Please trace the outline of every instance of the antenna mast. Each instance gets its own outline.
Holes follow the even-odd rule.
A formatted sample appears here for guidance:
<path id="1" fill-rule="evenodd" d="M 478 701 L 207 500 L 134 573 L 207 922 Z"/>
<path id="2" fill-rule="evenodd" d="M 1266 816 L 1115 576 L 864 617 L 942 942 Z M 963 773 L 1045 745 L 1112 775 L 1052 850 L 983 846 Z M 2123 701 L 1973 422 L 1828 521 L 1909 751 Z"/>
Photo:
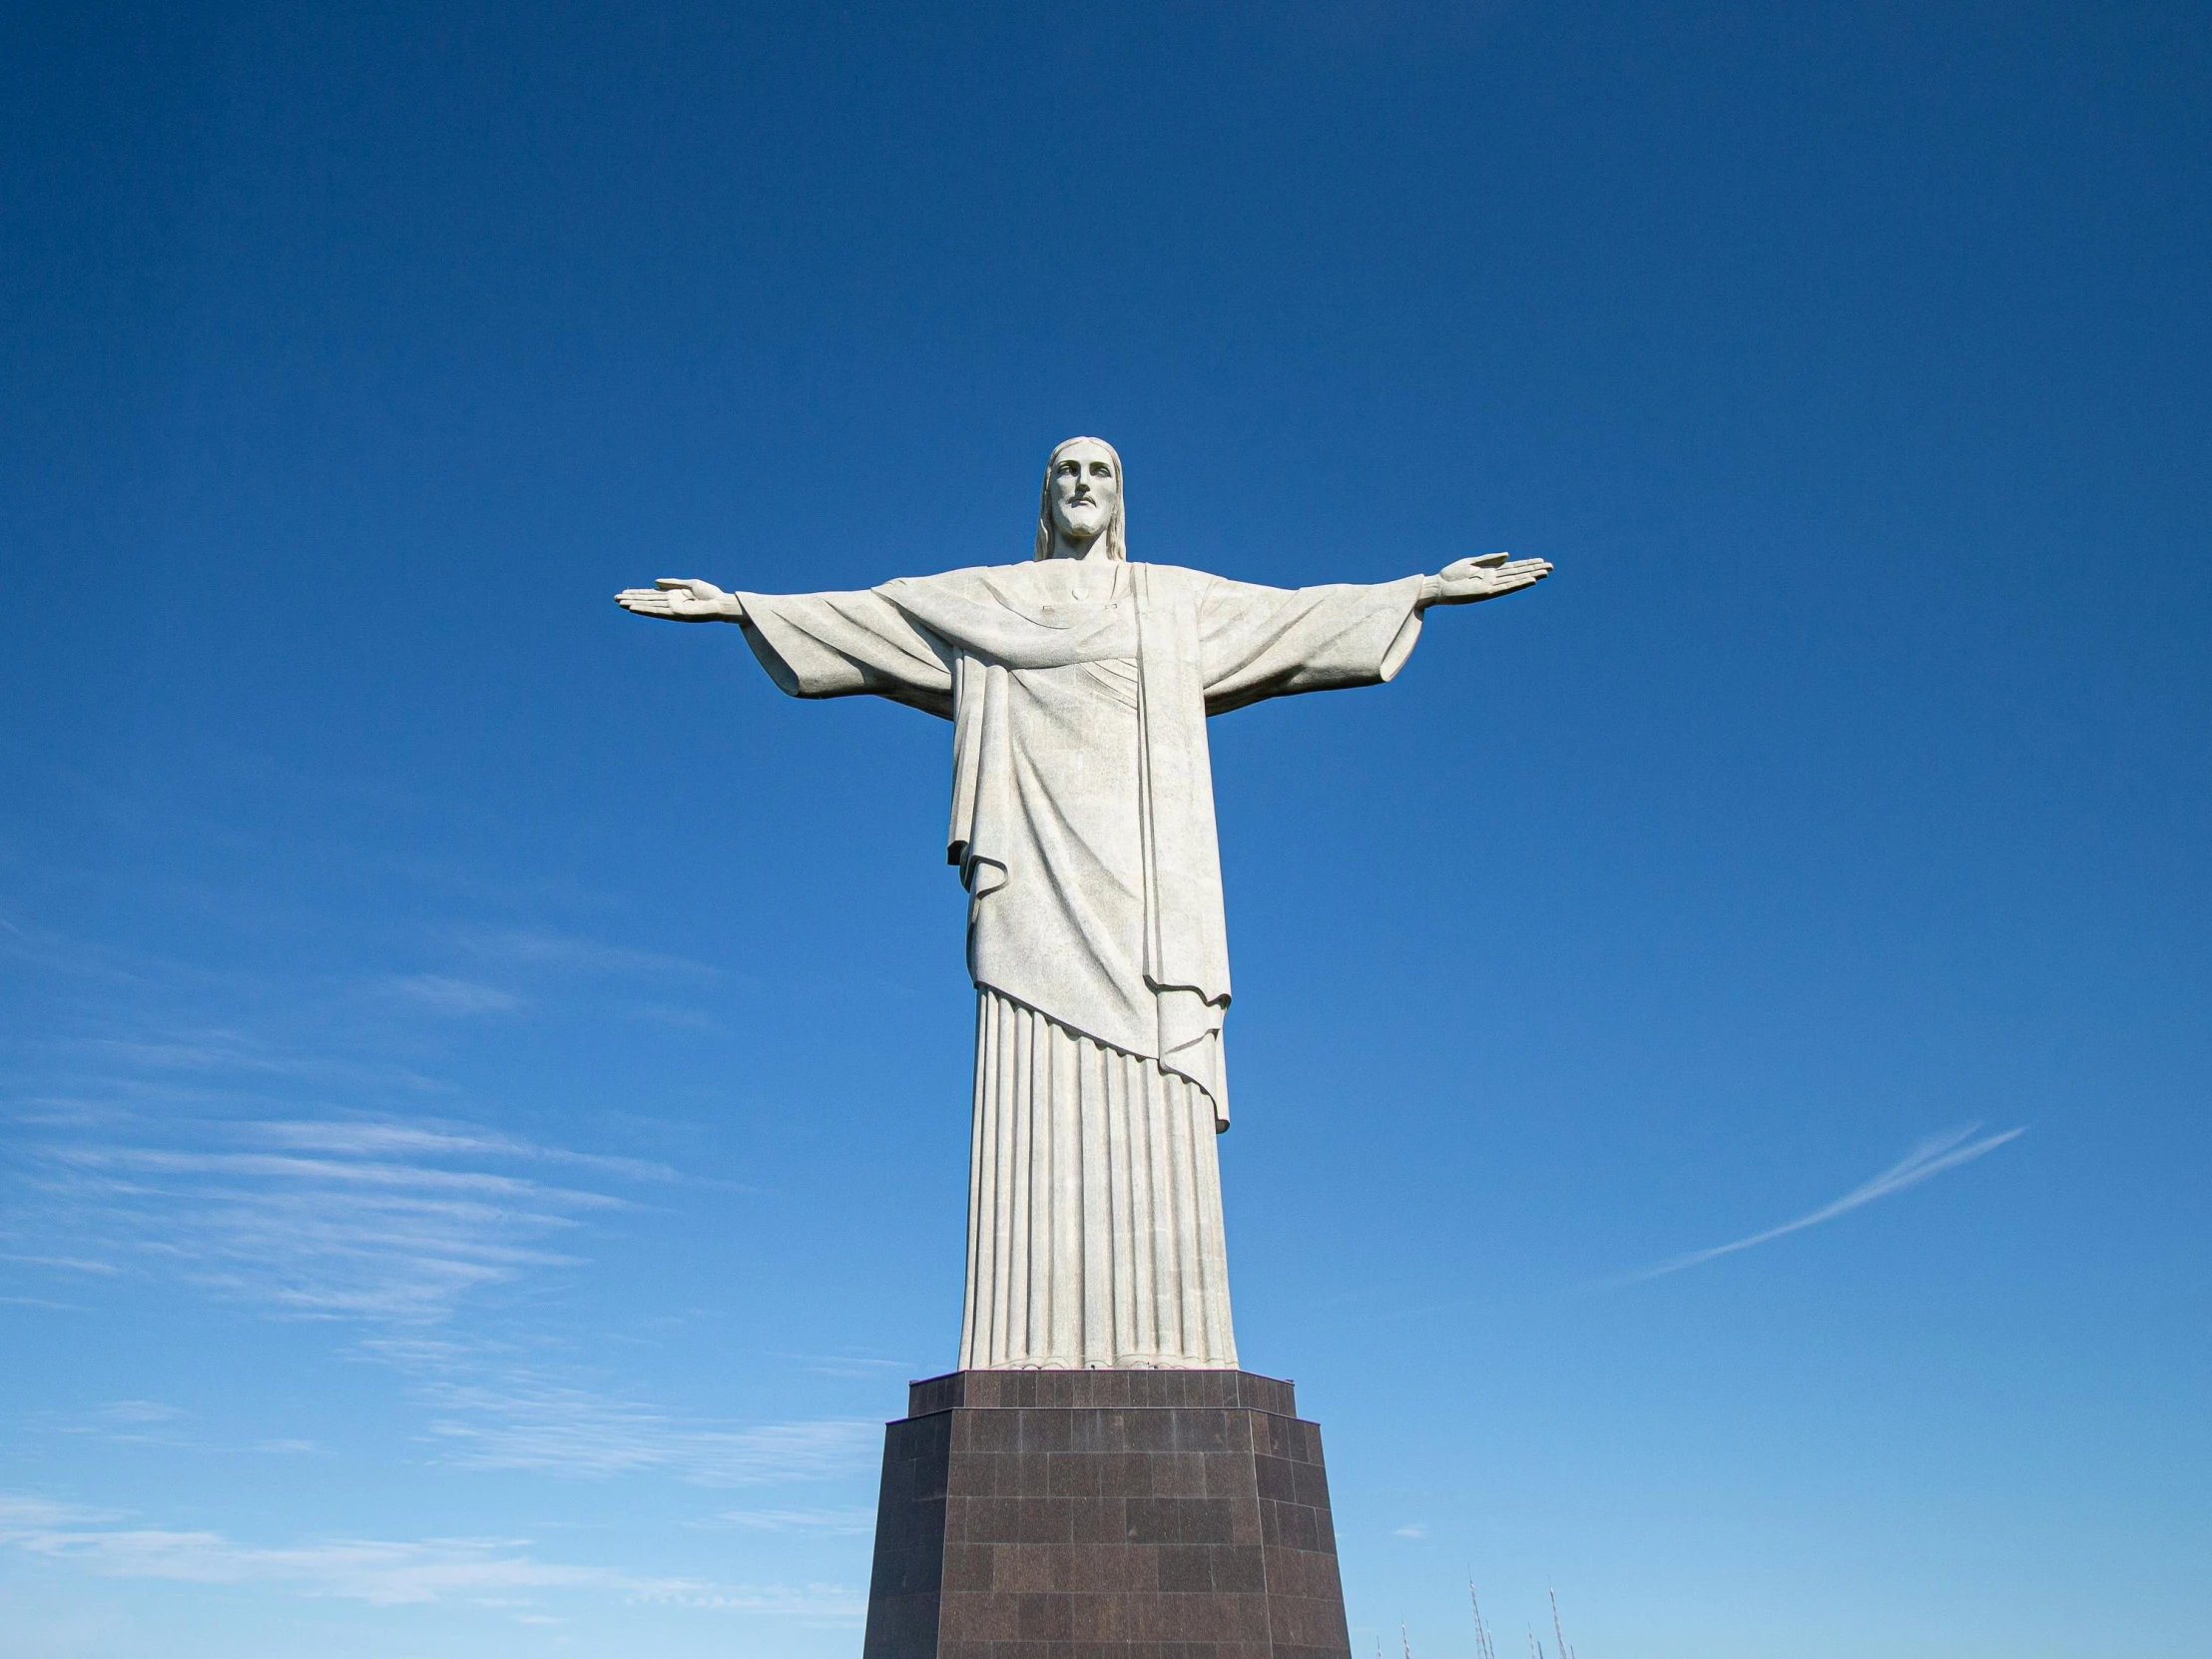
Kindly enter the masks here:
<path id="1" fill-rule="evenodd" d="M 1480 1612 L 1474 1584 L 1470 1574 L 1468 1586 L 1475 1629 L 1477 1659 L 1497 1659 L 1490 1633 Z"/>

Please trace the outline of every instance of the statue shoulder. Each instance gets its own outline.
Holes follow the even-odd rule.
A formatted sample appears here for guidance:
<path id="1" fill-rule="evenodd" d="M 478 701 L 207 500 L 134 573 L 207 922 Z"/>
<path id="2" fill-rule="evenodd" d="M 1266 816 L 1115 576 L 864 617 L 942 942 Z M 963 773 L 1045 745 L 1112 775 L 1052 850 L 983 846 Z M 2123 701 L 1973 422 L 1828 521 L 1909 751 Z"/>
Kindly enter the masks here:
<path id="1" fill-rule="evenodd" d="M 1186 566 L 1148 563 L 1142 566 L 1145 573 L 1144 582 L 1154 604 L 1172 603 L 1194 607 L 1203 618 L 1255 591 L 1249 585 L 1208 571 Z"/>
<path id="2" fill-rule="evenodd" d="M 1037 569 L 1035 561 L 1025 559 L 1018 562 L 961 566 L 938 572 L 890 579 L 899 582 L 956 582 L 998 578 L 1018 577 Z"/>
<path id="3" fill-rule="evenodd" d="M 890 596 L 930 592 L 978 597 L 1011 580 L 1019 581 L 1027 566 L 1007 564 L 967 566 L 930 574 L 892 578 L 877 585 L 875 591 Z"/>
<path id="4" fill-rule="evenodd" d="M 1226 580 L 1209 572 L 1192 567 L 1147 561 L 1130 561 L 1133 567 L 1144 571 L 1147 582 L 1155 587 L 1200 594 L 1224 584 Z"/>

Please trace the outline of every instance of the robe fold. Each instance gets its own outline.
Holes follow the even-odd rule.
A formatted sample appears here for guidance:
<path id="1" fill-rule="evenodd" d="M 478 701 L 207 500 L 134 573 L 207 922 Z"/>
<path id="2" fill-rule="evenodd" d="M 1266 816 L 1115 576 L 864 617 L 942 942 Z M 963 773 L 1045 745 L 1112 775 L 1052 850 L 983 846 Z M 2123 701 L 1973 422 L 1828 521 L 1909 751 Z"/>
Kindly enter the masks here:
<path id="1" fill-rule="evenodd" d="M 1275 696 L 1388 681 L 1403 663 L 1419 633 L 1421 580 L 1278 590 L 1168 565 L 1052 560 L 893 580 L 865 592 L 741 596 L 746 638 L 778 687 L 801 698 L 878 695 L 953 721 L 954 772 L 947 853 L 969 894 L 968 966 L 979 991 L 1043 1017 L 1044 1029 L 1152 1064 L 1165 1081 L 1193 1086 L 1217 1131 L 1230 1120 L 1221 1028 L 1231 993 L 1206 718 Z M 1180 1358 L 1137 1364 L 1232 1365 L 1214 1149 L 1191 1181 L 1202 1254 L 1177 1331 L 1220 1334 L 1175 1340 Z M 1060 1313 L 1012 1348 L 987 1340 L 992 1364 L 1114 1364 L 1097 1356 L 1163 1353 L 1149 1331 L 1052 1332 Z M 969 1331 L 976 1330 L 976 1297 L 1009 1293 L 976 1284 L 981 1190 L 971 1195 Z M 998 1069 L 1022 1098 L 991 1102 L 1018 1116 L 1035 1108 L 1032 1069 Z M 1080 1256 L 1085 1230 L 1046 1218 L 1028 1201 L 1021 1213 Z M 1084 1181 L 1024 1170 L 1005 1178 L 1044 1183 L 1066 1203 L 1081 1204 Z M 978 1050 L 977 1158 L 983 1154 L 984 1055 Z M 1061 1246 L 1021 1253 L 1030 1275 Z M 987 996 L 978 1027 L 997 1017 Z M 1154 1285 L 1129 1294 L 1154 1303 Z M 1103 1320 L 1119 1291 L 1096 1305 Z"/>

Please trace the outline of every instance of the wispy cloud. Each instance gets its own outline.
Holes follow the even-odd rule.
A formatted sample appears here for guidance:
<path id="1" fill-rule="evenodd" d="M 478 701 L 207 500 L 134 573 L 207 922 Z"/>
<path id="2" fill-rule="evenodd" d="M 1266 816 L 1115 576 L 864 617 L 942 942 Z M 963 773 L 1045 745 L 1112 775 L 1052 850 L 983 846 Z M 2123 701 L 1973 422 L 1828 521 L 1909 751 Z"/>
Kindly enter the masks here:
<path id="1" fill-rule="evenodd" d="M 598 1188 L 546 1181 L 527 1166 L 550 1163 L 640 1182 L 675 1179 L 665 1166 L 547 1148 L 463 1123 L 387 1117 L 163 1122 L 110 1113 L 97 1125 L 103 1134 L 51 1139 L 30 1149 L 27 1195 L 7 1231 L 33 1245 L 17 1257 L 68 1265 L 73 1272 L 174 1275 L 222 1295 L 290 1315 L 421 1325 L 447 1320 L 462 1298 L 533 1270 L 575 1266 L 578 1257 L 548 1247 L 592 1216 L 625 1208 L 629 1200 Z"/>
<path id="2" fill-rule="evenodd" d="M 377 981 L 377 989 L 383 994 L 438 1015 L 462 1017 L 513 1010 L 523 1005 L 523 998 L 513 992 L 482 983 L 429 973 L 389 976 Z"/>
<path id="3" fill-rule="evenodd" d="M 463 926 L 443 930 L 444 944 L 502 980 L 519 979 L 538 987 L 549 1001 L 573 992 L 573 980 L 598 980 L 594 1001 L 601 1014 L 686 1030 L 715 1031 L 723 1024 L 713 1008 L 688 1005 L 683 1000 L 715 987 L 722 995 L 737 987 L 760 988 L 757 977 L 686 958 L 542 928 Z"/>
<path id="4" fill-rule="evenodd" d="M 1425 1539 L 1429 1534 L 1430 1528 L 1424 1523 L 1409 1523 L 1392 1529 L 1391 1536 L 1412 1540 Z"/>
<path id="5" fill-rule="evenodd" d="M 76 1092 L 58 1102 L 32 1100 L 16 1113 L 26 1121 L 39 1121 L 38 1106 L 59 1107 L 62 1115 L 97 1115 L 102 1099 L 138 1099 L 175 1093 L 177 1074 L 252 1078 L 261 1083 L 273 1078 L 413 1096 L 450 1091 L 448 1086 L 407 1068 L 324 1054 L 309 1054 L 273 1047 L 238 1031 L 219 1028 L 197 1028 L 131 1037 L 112 1036 L 59 1038 L 44 1046 L 65 1062 L 69 1086 Z"/>
<path id="6" fill-rule="evenodd" d="M 609 1384 L 583 1368 L 527 1363 L 512 1348 L 417 1329 L 383 1334 L 357 1344 L 359 1357 L 389 1366 L 409 1379 L 411 1394 L 431 1413 L 426 1435 L 443 1461 L 464 1467 L 535 1470 L 572 1478 L 597 1479 L 653 1474 L 711 1487 L 741 1487 L 788 1481 L 835 1480 L 873 1472 L 881 1447 L 881 1420 L 830 1418 L 754 1424 L 691 1414 Z"/>
<path id="7" fill-rule="evenodd" d="M 793 1509 L 787 1508 L 747 1509 L 724 1511 L 714 1516 L 712 1522 L 750 1530 L 779 1532 L 810 1531 L 836 1534 L 864 1535 L 872 1532 L 875 1521 L 874 1508 L 853 1506 L 838 1508 Z"/>
<path id="8" fill-rule="evenodd" d="M 561 974 L 627 974 L 675 984 L 718 977 L 702 965 L 544 933 L 482 933 L 460 944 L 458 973 L 333 978 L 305 987 L 210 978 L 183 964 L 146 962 L 106 1005 L 0 1051 L 13 1075 L 0 1154 L 0 1288 L 45 1293 L 66 1282 L 72 1300 L 97 1304 L 151 1284 L 212 1295 L 276 1317 L 330 1320 L 350 1356 L 392 1367 L 413 1410 L 413 1454 L 459 1465 L 736 1488 L 866 1475 L 880 1453 L 880 1421 L 730 1421 L 656 1402 L 654 1388 L 612 1384 L 558 1360 L 585 1334 L 547 1317 L 548 1299 L 500 1292 L 581 1268 L 600 1229 L 641 1208 L 648 1189 L 725 1184 L 701 1173 L 529 1139 L 505 1128 L 415 1110 L 427 1091 L 460 1092 L 400 1065 L 435 1018 L 511 1011 Z M 48 1518 L 12 1544 L 111 1571 L 297 1576 L 304 1593 L 337 1594 L 329 1563 L 373 1559 L 386 1587 L 432 1569 L 490 1575 L 539 1569 L 527 1551 L 471 1542 L 313 1544 L 303 1553 L 127 1525 Z M 123 1402 L 88 1414 L 32 1413 L 37 1431 L 223 1452 L 317 1450 L 305 1438 L 219 1445 L 152 1402 Z M 830 1356 L 821 1369 L 872 1375 L 890 1362 Z M 779 1512 L 784 1527 L 813 1512 L 796 1506 Z"/>
<path id="9" fill-rule="evenodd" d="M 814 1374 L 838 1378 L 871 1380 L 901 1373 L 911 1375 L 914 1369 L 912 1361 L 890 1358 L 847 1355 L 808 1355 L 777 1352 L 773 1357 L 799 1363 L 806 1370 Z"/>
<path id="10" fill-rule="evenodd" d="M 590 1167 L 641 1181 L 677 1181 L 680 1173 L 666 1163 L 579 1152 L 532 1142 L 477 1126 L 430 1120 L 345 1119 L 341 1120 L 268 1121 L 242 1126 L 243 1131 L 265 1143 L 299 1150 L 363 1157 L 394 1154 L 454 1157 L 483 1156 Z"/>
<path id="11" fill-rule="evenodd" d="M 1923 1142 L 1897 1164 L 1830 1203 L 1787 1223 L 1723 1245 L 1692 1252 L 1605 1282 L 1610 1288 L 1640 1283 L 1677 1272 L 1814 1227 L 1981 1157 L 2024 1133 L 2024 1126 L 1978 1138 L 1980 1123 L 1973 1123 Z"/>
<path id="12" fill-rule="evenodd" d="M 112 1263 L 77 1257 L 0 1253 L 0 1260 L 19 1262 L 34 1266 L 48 1267 L 103 1276 L 113 1276 L 122 1271 Z"/>
<path id="13" fill-rule="evenodd" d="M 127 963 L 119 952 L 0 914 L 0 956 L 49 973 L 100 982 L 113 987 L 135 987 L 143 982 L 143 973 Z"/>
<path id="14" fill-rule="evenodd" d="M 690 959 L 608 943 L 541 928 L 460 927 L 450 930 L 453 941 L 471 954 L 485 960 L 585 973 L 700 978 L 718 977 L 718 969 Z"/>
<path id="15" fill-rule="evenodd" d="M 526 959 L 591 958 L 596 947 L 537 933 L 508 936 L 502 961 L 472 952 L 473 971 L 290 982 L 136 954 L 108 972 L 109 953 L 0 918 L 0 953 L 48 970 L 68 967 L 81 992 L 63 1001 L 56 1019 L 3 1046 L 13 1133 L 0 1139 L 0 1290 L 35 1301 L 86 1301 L 94 1288 L 83 1276 L 180 1281 L 280 1314 L 419 1326 L 448 1320 L 465 1300 L 530 1276 L 574 1268 L 593 1224 L 629 1206 L 631 1184 L 679 1180 L 666 1165 L 563 1148 L 415 1109 L 425 1096 L 458 1092 L 401 1064 L 390 1046 L 397 1011 L 401 1051 L 419 1055 L 425 1023 L 519 1009 L 524 995 L 508 984 Z M 63 1273 L 78 1281 L 60 1298 L 51 1283 Z M 364 988 L 380 1015 L 360 1020 Z"/>
<path id="16" fill-rule="evenodd" d="M 234 1453 L 290 1455 L 321 1454 L 327 1449 L 315 1441 L 293 1437 L 238 1441 L 211 1438 L 191 1430 L 185 1419 L 191 1415 L 181 1407 L 154 1400 L 128 1399 L 108 1402 L 80 1412 L 33 1411 L 24 1418 L 25 1431 L 91 1438 L 116 1444 L 201 1453 L 229 1454 Z"/>
<path id="17" fill-rule="evenodd" d="M 185 1415 L 181 1407 L 158 1401 L 139 1399 L 125 1399 L 109 1402 L 92 1410 L 88 1416 L 98 1421 L 114 1424 L 143 1424 L 169 1421 Z"/>
<path id="18" fill-rule="evenodd" d="M 785 1586 L 730 1585 L 692 1578 L 644 1576 L 603 1567 L 546 1562 L 532 1555 L 530 1539 L 438 1538 L 410 1541 L 334 1538 L 281 1548 L 245 1544 L 216 1531 L 185 1531 L 125 1525 L 116 1513 L 60 1504 L 34 1497 L 0 1495 L 0 1545 L 105 1576 L 215 1584 L 265 1584 L 288 1589 L 303 1597 L 347 1599 L 380 1606 L 460 1602 L 499 1607 L 531 1608 L 552 1592 L 584 1592 L 705 1609 L 853 1617 L 863 1609 L 859 1597 L 847 1587 L 831 1584 Z"/>
<path id="19" fill-rule="evenodd" d="M 474 1467 L 534 1469 L 586 1478 L 661 1471 L 701 1486 L 744 1486 L 775 1481 L 837 1478 L 864 1472 L 877 1457 L 882 1428 L 875 1419 L 823 1419 L 752 1425 L 688 1418 L 650 1403 L 528 1372 L 511 1372 L 491 1380 L 431 1382 L 422 1392 L 440 1414 L 431 1426 L 453 1461 Z"/>

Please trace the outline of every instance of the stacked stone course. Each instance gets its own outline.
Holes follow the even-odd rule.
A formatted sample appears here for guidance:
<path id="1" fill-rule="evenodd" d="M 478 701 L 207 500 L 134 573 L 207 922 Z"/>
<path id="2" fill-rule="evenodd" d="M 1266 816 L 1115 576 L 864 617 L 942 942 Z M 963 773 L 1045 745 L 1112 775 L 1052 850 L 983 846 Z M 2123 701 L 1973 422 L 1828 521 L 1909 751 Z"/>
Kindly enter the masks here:
<path id="1" fill-rule="evenodd" d="M 1319 1427 L 1298 1417 L 1291 1383 L 1234 1371 L 961 1372 L 911 1384 L 908 1416 L 888 1426 L 863 1659 L 1350 1659 Z"/>

